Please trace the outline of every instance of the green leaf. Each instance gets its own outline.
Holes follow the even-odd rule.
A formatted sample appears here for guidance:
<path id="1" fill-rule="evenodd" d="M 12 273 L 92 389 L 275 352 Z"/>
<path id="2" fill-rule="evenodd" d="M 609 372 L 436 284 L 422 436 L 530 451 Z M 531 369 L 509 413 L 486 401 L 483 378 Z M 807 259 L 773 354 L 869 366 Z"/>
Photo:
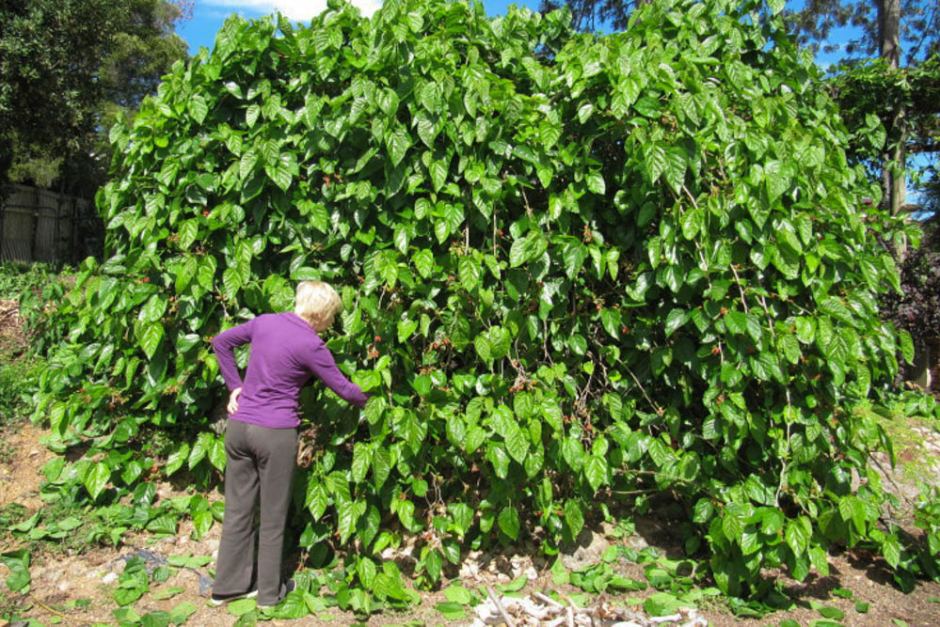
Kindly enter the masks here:
<path id="1" fill-rule="evenodd" d="M 435 605 L 435 609 L 439 612 L 449 621 L 462 621 L 466 619 L 466 613 L 463 606 L 455 602 L 439 602 Z"/>
<path id="2" fill-rule="evenodd" d="M 443 590 L 444 596 L 449 602 L 461 605 L 470 605 L 473 601 L 473 595 L 468 589 L 459 584 L 454 583 Z"/>
<path id="3" fill-rule="evenodd" d="M 650 142 L 644 146 L 643 150 L 644 162 L 646 174 L 651 184 L 655 184 L 667 168 L 667 157 L 665 148 L 661 145 L 654 142 Z"/>
<path id="4" fill-rule="evenodd" d="M 140 325 L 137 337 L 138 344 L 143 350 L 148 359 L 152 359 L 162 341 L 164 334 L 164 328 L 162 323 L 155 321 Z"/>
<path id="5" fill-rule="evenodd" d="M 505 439 L 506 449 L 510 456 L 518 463 L 522 464 L 525 460 L 529 447 L 528 443 L 521 429 L 513 422 L 510 427 L 503 435 Z"/>
<path id="6" fill-rule="evenodd" d="M 596 492 L 600 486 L 607 482 L 607 463 L 602 456 L 592 455 L 588 460 L 584 467 L 584 474 L 593 491 Z"/>
<path id="7" fill-rule="evenodd" d="M 588 190 L 593 193 L 599 195 L 604 195 L 606 192 L 606 184 L 603 175 L 599 172 L 592 172 L 587 175 L 586 182 Z"/>
<path id="8" fill-rule="evenodd" d="M 178 245 L 183 250 L 189 250 L 198 237 L 199 228 L 198 221 L 193 219 L 182 222 L 180 225 L 178 233 Z"/>
<path id="9" fill-rule="evenodd" d="M 165 474 L 169 476 L 177 472 L 188 459 L 190 452 L 190 447 L 188 443 L 184 442 L 178 445 L 178 447 L 173 450 L 167 458 L 164 470 Z"/>
<path id="10" fill-rule="evenodd" d="M 245 113 L 246 125 L 250 128 L 254 127 L 261 113 L 261 108 L 258 104 L 253 104 L 246 107 Z"/>
<path id="11" fill-rule="evenodd" d="M 513 242 L 510 251 L 510 263 L 511 267 L 517 267 L 537 259 L 543 255 L 547 248 L 547 244 L 539 231 L 533 231 L 523 238 L 517 239 Z"/>
<path id="12" fill-rule="evenodd" d="M 816 327 L 814 322 L 811 318 L 803 317 L 799 317 L 795 319 L 796 333 L 797 337 L 802 344 L 811 344 L 815 341 Z"/>
<path id="13" fill-rule="evenodd" d="M 226 455 L 224 443 L 221 438 L 213 437 L 207 443 L 206 451 L 208 458 L 213 467 L 220 471 L 224 472 L 226 464 Z"/>
<path id="14" fill-rule="evenodd" d="M 677 194 L 683 187 L 686 169 L 687 157 L 685 149 L 679 146 L 672 146 L 665 152 L 665 161 L 663 170 L 663 174 L 667 182 Z"/>
<path id="15" fill-rule="evenodd" d="M 915 354 L 914 345 L 911 336 L 907 331 L 902 329 L 898 333 L 901 353 L 903 358 L 908 365 L 913 365 Z"/>
<path id="16" fill-rule="evenodd" d="M 667 338 L 688 321 L 688 312 L 683 309 L 676 308 L 670 311 L 666 318 L 665 325 L 665 332 Z"/>
<path id="17" fill-rule="evenodd" d="M 424 559 L 424 567 L 431 581 L 436 582 L 440 580 L 440 576 L 443 565 L 443 558 L 441 552 L 435 549 L 429 551 Z"/>
<path id="18" fill-rule="evenodd" d="M 652 595 L 643 601 L 643 609 L 650 615 L 655 617 L 673 615 L 680 607 L 685 607 L 688 605 L 673 595 L 665 592 L 657 592 Z"/>
<path id="19" fill-rule="evenodd" d="M 819 614 L 825 618 L 832 620 L 842 620 L 845 616 L 844 612 L 838 608 L 830 606 L 819 607 L 817 611 Z"/>
<path id="20" fill-rule="evenodd" d="M 564 516 L 565 522 L 570 532 L 572 538 L 577 538 L 584 525 L 584 518 L 581 507 L 576 501 L 570 499 L 565 502 L 564 509 Z"/>
<path id="21" fill-rule="evenodd" d="M 198 610 L 197 606 L 192 602 L 184 601 L 173 608 L 169 613 L 170 621 L 174 624 L 179 625 L 183 623 Z"/>
<path id="22" fill-rule="evenodd" d="M 314 608 L 324 609 L 320 606 L 320 600 L 309 593 L 302 592 L 301 590 L 294 590 L 286 595 L 286 596 L 276 607 L 273 611 L 267 612 L 262 610 L 265 614 L 269 613 L 271 618 L 286 620 L 296 620 L 305 618 L 312 612 L 320 610 Z M 242 616 L 242 618 L 247 618 L 251 616 L 251 612 Z"/>
<path id="23" fill-rule="evenodd" d="M 441 190 L 444 186 L 446 182 L 448 174 L 448 166 L 447 162 L 440 160 L 436 160 L 431 162 L 429 169 L 431 180 L 435 191 Z"/>
<path id="24" fill-rule="evenodd" d="M 412 262 L 419 273 L 423 278 L 427 278 L 431 276 L 434 268 L 434 257 L 432 252 L 427 249 L 422 249 L 415 252 L 412 256 Z"/>
<path id="25" fill-rule="evenodd" d="M 173 586 L 171 587 L 163 588 L 154 592 L 151 596 L 154 600 L 165 600 L 170 599 L 184 592 L 184 588 L 177 586 Z"/>
<path id="26" fill-rule="evenodd" d="M 257 605 L 255 599 L 238 599 L 227 604 L 226 607 L 227 611 L 234 616 L 239 617 L 254 611 Z"/>
<path id="27" fill-rule="evenodd" d="M 579 107 L 577 112 L 577 116 L 580 123 L 583 124 L 590 118 L 594 110 L 593 102 L 588 101 L 584 101 Z"/>
<path id="28" fill-rule="evenodd" d="M 362 442 L 356 442 L 353 448 L 353 458 L 351 468 L 351 478 L 353 482 L 360 483 L 364 481 L 368 472 L 370 465 L 372 449 L 369 445 Z"/>
<path id="29" fill-rule="evenodd" d="M 472 291 L 479 283 L 481 276 L 481 265 L 469 256 L 459 257 L 458 266 L 458 273 L 461 283 L 465 290 Z"/>
<path id="30" fill-rule="evenodd" d="M 581 242 L 572 239 L 572 241 L 565 243 L 563 250 L 563 259 L 566 276 L 571 280 L 580 272 L 583 265 L 588 256 L 588 249 Z"/>
<path id="31" fill-rule="evenodd" d="M 725 324 L 728 331 L 736 335 L 744 335 L 747 331 L 748 319 L 746 313 L 735 310 L 727 313 L 724 318 Z"/>
<path id="32" fill-rule="evenodd" d="M 524 575 L 520 575 L 507 584 L 496 585 L 496 588 L 503 593 L 514 593 L 522 590 L 528 582 L 528 578 Z"/>
<path id="33" fill-rule="evenodd" d="M 620 338 L 620 334 L 622 321 L 620 310 L 608 309 L 603 309 L 600 314 L 601 322 L 606 333 L 612 337 L 616 338 Z"/>
<path id="34" fill-rule="evenodd" d="M 195 94 L 189 99 L 188 106 L 190 114 L 196 123 L 201 124 L 203 123 L 208 113 L 208 106 L 203 96 L 199 94 Z"/>
<path id="35" fill-rule="evenodd" d="M 296 159 L 294 153 L 281 153 L 274 163 L 269 163 L 265 165 L 265 171 L 271 180 L 281 189 L 286 192 L 290 189 L 297 167 Z"/>
<path id="36" fill-rule="evenodd" d="M 110 479 L 111 473 L 111 469 L 103 462 L 93 463 L 89 466 L 86 476 L 84 476 L 83 483 L 93 500 L 97 500 L 98 497 L 107 485 Z"/>
<path id="37" fill-rule="evenodd" d="M 394 167 L 399 165 L 402 161 L 409 148 L 412 146 L 412 140 L 406 131 L 401 128 L 397 128 L 387 136 L 387 149 L 389 154 L 391 165 Z"/>
<path id="38" fill-rule="evenodd" d="M 401 319 L 397 325 L 397 337 L 399 344 L 405 344 L 418 328 L 418 322 L 408 319 Z"/>
<path id="39" fill-rule="evenodd" d="M 695 239 L 704 228 L 704 212 L 697 206 L 686 211 L 682 218 L 681 226 L 683 235 L 686 239 L 691 240 Z"/>
<path id="40" fill-rule="evenodd" d="M 518 539 L 521 524 L 519 514 L 515 507 L 510 505 L 505 507 L 501 510 L 497 520 L 500 530 L 507 535 L 510 539 L 514 540 Z"/>
<path id="41" fill-rule="evenodd" d="M 153 612 L 149 612 L 141 617 L 141 621 L 140 623 L 141 627 L 168 627 L 171 621 L 171 617 L 169 613 L 164 611 L 155 611 Z"/>
<path id="42" fill-rule="evenodd" d="M 784 334 L 779 337 L 779 347 L 780 351 L 789 362 L 794 365 L 798 364 L 802 354 L 797 338 L 794 335 Z"/>
<path id="43" fill-rule="evenodd" d="M 26 594 L 30 592 L 31 577 L 29 570 L 31 555 L 28 549 L 22 549 L 14 551 L 6 552 L 0 555 L 0 561 L 6 566 L 9 571 L 6 581 L 7 588 L 12 592 L 20 594 Z"/>
<path id="44" fill-rule="evenodd" d="M 141 309 L 138 318 L 141 322 L 148 323 L 160 320 L 166 310 L 167 304 L 166 300 L 161 294 L 153 294 L 147 301 Z"/>
<path id="45" fill-rule="evenodd" d="M 882 555 L 884 556 L 885 560 L 892 568 L 896 568 L 900 562 L 901 556 L 901 548 L 900 543 L 894 535 L 888 535 L 885 539 L 882 545 Z"/>
<path id="46" fill-rule="evenodd" d="M 258 161 L 258 154 L 254 150 L 250 149 L 242 153 L 239 164 L 239 173 L 241 181 L 246 182 L 254 173 L 255 167 Z"/>
<path id="47" fill-rule="evenodd" d="M 801 556 L 807 551 L 812 532 L 812 527 L 809 519 L 804 516 L 800 516 L 799 518 L 790 520 L 787 524 L 785 534 L 786 541 L 796 557 Z"/>

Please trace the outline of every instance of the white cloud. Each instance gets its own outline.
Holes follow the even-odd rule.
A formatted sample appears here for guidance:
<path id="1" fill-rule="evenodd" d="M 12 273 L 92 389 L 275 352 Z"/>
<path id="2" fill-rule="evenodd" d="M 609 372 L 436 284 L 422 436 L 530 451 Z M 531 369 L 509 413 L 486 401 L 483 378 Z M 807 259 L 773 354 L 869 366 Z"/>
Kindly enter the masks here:
<path id="1" fill-rule="evenodd" d="M 290 19 L 300 21 L 307 21 L 325 10 L 327 5 L 326 0 L 208 0 L 208 4 L 227 7 L 237 10 L 252 10 L 264 13 L 278 11 Z M 351 4 L 357 7 L 364 16 L 371 16 L 381 5 L 381 0 L 351 0 Z"/>

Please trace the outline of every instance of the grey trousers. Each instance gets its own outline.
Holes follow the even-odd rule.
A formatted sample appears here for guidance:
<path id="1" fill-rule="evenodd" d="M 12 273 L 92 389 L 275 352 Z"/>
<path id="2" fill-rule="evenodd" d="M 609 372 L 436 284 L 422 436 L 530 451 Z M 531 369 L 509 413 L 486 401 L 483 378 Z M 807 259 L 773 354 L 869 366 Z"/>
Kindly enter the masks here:
<path id="1" fill-rule="evenodd" d="M 297 429 L 271 429 L 228 419 L 225 437 L 227 460 L 225 475 L 225 511 L 213 590 L 214 595 L 235 595 L 249 592 L 257 584 L 259 605 L 273 605 L 283 597 L 283 589 L 281 573 L 284 530 L 291 496 L 291 488 L 297 449 Z M 255 512 L 260 494 L 260 527 L 254 528 Z M 254 564 L 256 534 L 257 532 L 257 571 Z"/>

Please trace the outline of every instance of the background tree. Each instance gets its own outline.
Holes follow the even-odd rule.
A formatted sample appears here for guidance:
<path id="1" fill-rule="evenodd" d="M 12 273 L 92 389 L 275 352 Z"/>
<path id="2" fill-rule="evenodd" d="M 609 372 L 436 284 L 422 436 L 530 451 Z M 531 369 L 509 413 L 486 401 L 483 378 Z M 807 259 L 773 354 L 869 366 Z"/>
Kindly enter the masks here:
<path id="1" fill-rule="evenodd" d="M 1 0 L 0 5 L 0 182 L 15 180 L 89 196 L 102 183 L 110 156 L 105 135 L 116 116 L 134 111 L 144 95 L 151 92 L 176 60 L 187 58 L 187 44 L 173 32 L 176 24 L 186 15 L 188 5 L 168 0 Z"/>
<path id="2" fill-rule="evenodd" d="M 573 0 L 569 1 L 543 0 L 541 6 L 543 13 L 567 6 L 572 15 L 572 25 L 576 30 L 585 31 L 595 31 L 605 25 L 617 30 L 625 29 L 630 15 L 635 8 L 644 4 L 648 4 L 651 0 Z"/>
<path id="3" fill-rule="evenodd" d="M 908 76 L 909 71 L 940 52 L 940 4 L 933 0 L 808 0 L 802 10 L 789 13 L 789 21 L 800 42 L 815 52 L 842 52 L 845 64 L 835 73 L 842 76 L 857 67 L 862 59 L 880 57 L 885 63 L 861 70 L 862 75 L 842 82 L 840 104 L 851 108 L 862 124 L 851 128 L 871 130 L 866 120 L 868 114 L 877 116 L 887 131 L 882 148 L 874 157 L 867 151 L 863 156 L 881 172 L 884 204 L 897 214 L 907 205 L 906 182 L 907 162 L 912 155 L 935 154 L 939 98 L 934 98 L 938 65 L 929 66 L 933 74 L 918 73 L 916 77 Z M 549 10 L 566 5 L 571 12 L 575 29 L 592 31 L 604 26 L 619 30 L 625 28 L 631 12 L 646 0 L 542 0 L 542 10 Z M 858 35 L 845 42 L 837 42 L 834 36 L 837 29 L 855 26 Z M 863 84 L 867 90 L 877 87 L 878 91 L 857 92 L 845 88 L 849 84 Z M 863 112 L 856 102 L 860 98 L 871 106 Z M 932 172 L 935 168 L 929 167 L 920 172 Z"/>
<path id="4" fill-rule="evenodd" d="M 802 10 L 791 13 L 791 21 L 802 43 L 811 47 L 814 51 L 841 52 L 849 58 L 882 56 L 889 60 L 894 67 L 898 67 L 903 59 L 906 65 L 914 64 L 940 51 L 940 5 L 929 0 L 809 0 Z M 833 31 L 847 26 L 857 27 L 859 35 L 841 44 L 833 40 Z"/>
<path id="5" fill-rule="evenodd" d="M 867 95 L 844 89 L 842 103 L 858 111 L 857 98 L 861 97 L 872 106 L 867 113 L 878 115 L 887 131 L 885 146 L 880 158 L 884 202 L 895 214 L 907 206 L 906 184 L 908 159 L 911 154 L 936 153 L 936 145 L 930 138 L 936 135 L 938 107 L 937 100 L 925 100 L 921 94 L 932 91 L 937 80 L 936 64 L 929 66 L 933 74 L 921 72 L 910 73 L 940 50 L 940 4 L 929 0 L 822 0 L 808 2 L 803 10 L 792 14 L 792 22 L 801 42 L 815 50 L 840 51 L 848 58 L 839 73 L 848 75 L 846 83 L 864 83 L 869 91 Z M 842 44 L 833 42 L 833 30 L 847 26 L 856 27 L 858 36 Z M 858 57 L 877 57 L 884 61 L 871 68 L 857 65 Z M 857 79 L 850 76 L 855 70 L 861 74 Z"/>

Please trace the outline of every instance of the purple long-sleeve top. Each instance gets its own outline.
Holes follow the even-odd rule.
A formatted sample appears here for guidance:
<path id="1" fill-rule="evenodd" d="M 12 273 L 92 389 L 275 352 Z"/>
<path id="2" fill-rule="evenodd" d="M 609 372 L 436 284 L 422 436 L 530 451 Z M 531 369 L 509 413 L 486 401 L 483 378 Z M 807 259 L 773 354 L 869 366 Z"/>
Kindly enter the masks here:
<path id="1" fill-rule="evenodd" d="M 295 313 L 285 313 L 261 315 L 246 323 L 220 333 L 211 341 L 222 374 L 229 391 L 242 387 L 238 402 L 238 410 L 229 418 L 269 428 L 295 428 L 299 423 L 299 392 L 314 375 L 344 400 L 361 407 L 366 403 L 367 398 L 360 388 L 346 378 L 338 368 L 331 353 L 314 329 Z M 251 352 L 244 381 L 240 377 L 234 354 L 235 347 L 251 342 Z"/>

